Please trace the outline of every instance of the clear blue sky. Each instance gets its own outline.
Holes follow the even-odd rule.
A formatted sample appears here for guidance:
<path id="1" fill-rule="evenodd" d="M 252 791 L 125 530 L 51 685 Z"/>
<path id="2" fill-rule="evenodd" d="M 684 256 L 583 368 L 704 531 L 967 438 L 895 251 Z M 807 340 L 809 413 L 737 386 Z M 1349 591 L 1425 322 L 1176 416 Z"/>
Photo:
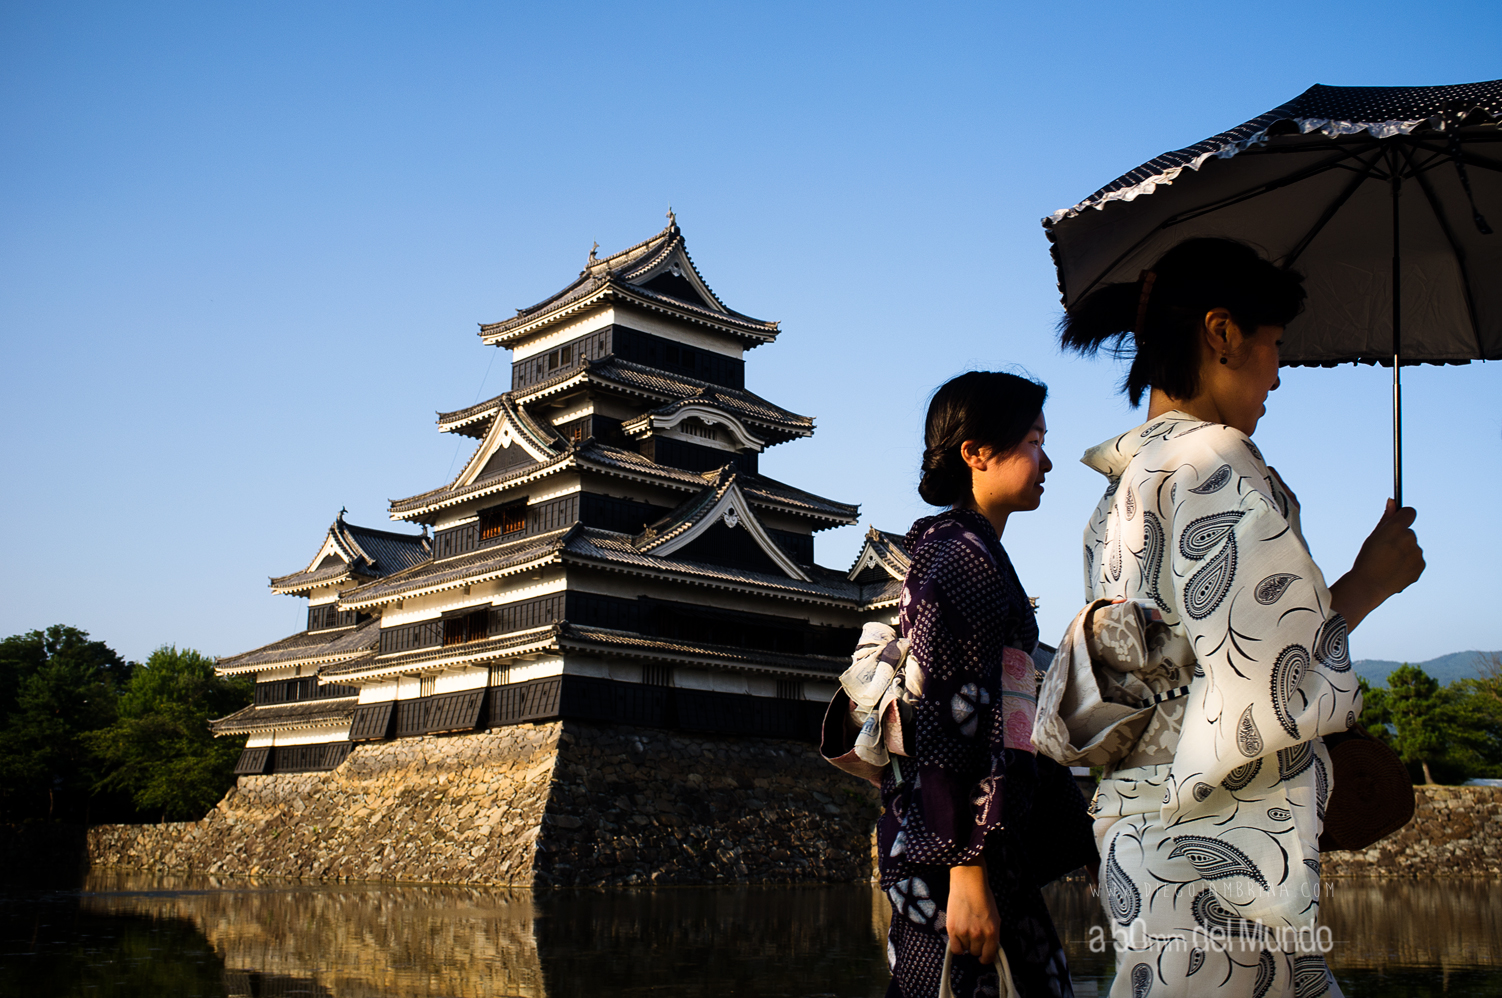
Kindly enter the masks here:
<path id="1" fill-rule="evenodd" d="M 1495 3 L 1027 4 L 52 4 L 0 6 L 0 331 L 4 549 L 0 634 L 71 622 L 137 659 L 164 642 L 230 655 L 300 629 L 304 603 L 268 592 L 265 579 L 303 567 L 341 505 L 358 524 L 385 525 L 387 501 L 443 484 L 455 463 L 455 439 L 436 433 L 432 416 L 508 387 L 508 355 L 481 346 L 475 331 L 570 282 L 596 239 L 607 253 L 656 232 L 671 203 L 704 275 L 732 308 L 783 321 L 782 340 L 749 353 L 748 387 L 819 422 L 817 436 L 769 452 L 766 473 L 864 508 L 863 526 L 820 534 L 819 561 L 847 565 L 868 522 L 898 531 L 926 510 L 913 492 L 926 396 L 943 379 L 972 367 L 1021 367 L 1051 384 L 1049 449 L 1057 465 L 1041 512 L 1014 519 L 1005 540 L 1041 607 L 1044 640 L 1056 639 L 1081 598 L 1078 537 L 1102 483 L 1076 461 L 1083 449 L 1140 421 L 1113 391 L 1116 367 L 1059 355 L 1051 333 L 1059 308 L 1040 219 L 1141 162 L 1255 116 L 1313 85 L 1438 84 L 1502 78 L 1502 8 Z M 1367 621 L 1352 639 L 1355 657 L 1420 660 L 1461 649 L 1502 647 L 1490 541 L 1502 476 L 1502 364 L 1406 374 L 1408 491 L 1430 567 L 1423 580 Z M 1381 510 L 1389 484 L 1387 371 L 1289 371 L 1256 439 L 1303 500 L 1306 534 L 1329 579 L 1341 575 Z"/>

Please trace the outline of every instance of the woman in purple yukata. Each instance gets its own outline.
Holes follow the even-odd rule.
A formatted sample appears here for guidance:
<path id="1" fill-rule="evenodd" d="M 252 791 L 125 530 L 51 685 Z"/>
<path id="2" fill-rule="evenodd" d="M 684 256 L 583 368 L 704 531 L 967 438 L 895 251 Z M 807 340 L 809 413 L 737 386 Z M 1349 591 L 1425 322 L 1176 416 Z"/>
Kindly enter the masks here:
<path id="1" fill-rule="evenodd" d="M 1072 996 L 1067 960 L 1039 889 L 1051 879 L 1099 863 L 1085 802 L 1068 769 L 1034 753 L 1031 741 L 1038 678 L 1031 657 L 1039 636 L 1033 610 L 1000 540 L 1011 515 L 1037 509 L 1051 463 L 1043 451 L 1045 386 L 1011 374 L 972 371 L 948 382 L 935 393 L 928 411 L 919 495 L 945 512 L 915 522 L 904 541 L 912 561 L 901 595 L 900 627 L 911 648 L 907 667 L 921 669 L 922 693 L 914 705 L 915 738 L 911 756 L 886 769 L 882 784 L 884 812 L 877 828 L 881 882 L 894 907 L 887 951 L 894 977 L 887 995 L 908 998 L 939 995 L 948 950 L 951 992 L 958 998 L 1009 994 L 1000 973 L 1008 973 L 1016 993 L 1025 996 Z"/>

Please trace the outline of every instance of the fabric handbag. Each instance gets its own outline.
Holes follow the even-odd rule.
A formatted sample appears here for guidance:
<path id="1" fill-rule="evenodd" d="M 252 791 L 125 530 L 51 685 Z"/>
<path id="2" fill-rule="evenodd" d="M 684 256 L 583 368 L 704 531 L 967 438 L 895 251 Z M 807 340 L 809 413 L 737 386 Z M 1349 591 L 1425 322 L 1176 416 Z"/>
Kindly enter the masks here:
<path id="1" fill-rule="evenodd" d="M 835 767 L 879 786 L 883 769 L 897 756 L 909 756 L 914 724 L 911 702 L 922 695 L 921 669 L 907 669 L 908 644 L 891 626 L 877 622 L 866 623 L 850 667 L 842 674 L 840 688 L 831 700 L 824 719 L 820 748 L 821 755 Z"/>
<path id="2" fill-rule="evenodd" d="M 1009 963 L 1003 948 L 998 945 L 995 966 L 998 976 L 1000 998 L 1019 998 L 1020 993 L 1017 989 L 1010 973 Z M 951 966 L 954 952 L 946 947 L 945 956 L 941 974 L 939 998 L 955 998 L 951 983 Z"/>
<path id="3" fill-rule="evenodd" d="M 1395 751 L 1358 725 L 1345 732 L 1323 737 L 1333 769 L 1333 786 L 1319 843 L 1320 852 L 1331 850 L 1352 851 L 1361 850 L 1400 829 L 1412 819 L 1415 811 L 1415 793 L 1410 775 Z"/>

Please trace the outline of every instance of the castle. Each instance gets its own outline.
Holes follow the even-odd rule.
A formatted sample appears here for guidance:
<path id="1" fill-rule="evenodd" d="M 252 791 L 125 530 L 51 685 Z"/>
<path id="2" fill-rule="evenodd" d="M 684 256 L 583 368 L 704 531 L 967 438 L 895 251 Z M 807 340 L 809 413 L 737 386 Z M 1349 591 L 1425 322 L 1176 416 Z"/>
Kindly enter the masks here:
<path id="1" fill-rule="evenodd" d="M 218 660 L 220 674 L 255 674 L 254 704 L 211 725 L 217 735 L 249 735 L 236 771 L 244 777 L 334 770 L 363 744 L 569 719 L 720 736 L 811 740 L 865 620 L 893 621 L 907 559 L 898 538 L 873 529 L 850 571 L 815 564 L 815 533 L 858 521 L 858 508 L 763 476 L 757 467 L 763 450 L 813 435 L 815 422 L 746 389 L 747 351 L 777 340 L 779 325 L 729 309 L 702 279 L 671 212 L 666 229 L 610 257 L 591 255 L 568 287 L 511 317 L 479 327 L 481 341 L 512 352 L 511 390 L 476 405 L 437 415 L 438 430 L 475 439 L 474 451 L 451 483 L 389 504 L 391 519 L 423 528 L 421 533 L 368 529 L 335 519 L 306 568 L 271 580 L 272 591 L 308 599 L 307 629 L 261 648 Z"/>

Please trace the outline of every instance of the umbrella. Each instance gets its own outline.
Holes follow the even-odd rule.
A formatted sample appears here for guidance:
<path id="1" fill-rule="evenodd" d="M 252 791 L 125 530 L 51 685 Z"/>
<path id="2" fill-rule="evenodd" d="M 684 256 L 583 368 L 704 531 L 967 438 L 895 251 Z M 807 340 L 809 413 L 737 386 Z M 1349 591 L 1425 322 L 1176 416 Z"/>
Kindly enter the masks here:
<path id="1" fill-rule="evenodd" d="M 1306 274 L 1307 313 L 1284 333 L 1281 363 L 1292 366 L 1332 366 L 1345 361 L 1393 366 L 1394 496 L 1401 504 L 1401 366 L 1502 359 L 1502 236 L 1495 236 L 1487 218 L 1502 222 L 1502 80 L 1472 84 L 1426 87 L 1312 87 L 1294 99 L 1246 123 L 1182 150 L 1163 154 L 1122 176 L 1078 204 L 1044 219 L 1066 309 L 1102 283 L 1133 281 L 1164 252 L 1187 237 L 1229 236 L 1256 246 L 1277 264 Z"/>

